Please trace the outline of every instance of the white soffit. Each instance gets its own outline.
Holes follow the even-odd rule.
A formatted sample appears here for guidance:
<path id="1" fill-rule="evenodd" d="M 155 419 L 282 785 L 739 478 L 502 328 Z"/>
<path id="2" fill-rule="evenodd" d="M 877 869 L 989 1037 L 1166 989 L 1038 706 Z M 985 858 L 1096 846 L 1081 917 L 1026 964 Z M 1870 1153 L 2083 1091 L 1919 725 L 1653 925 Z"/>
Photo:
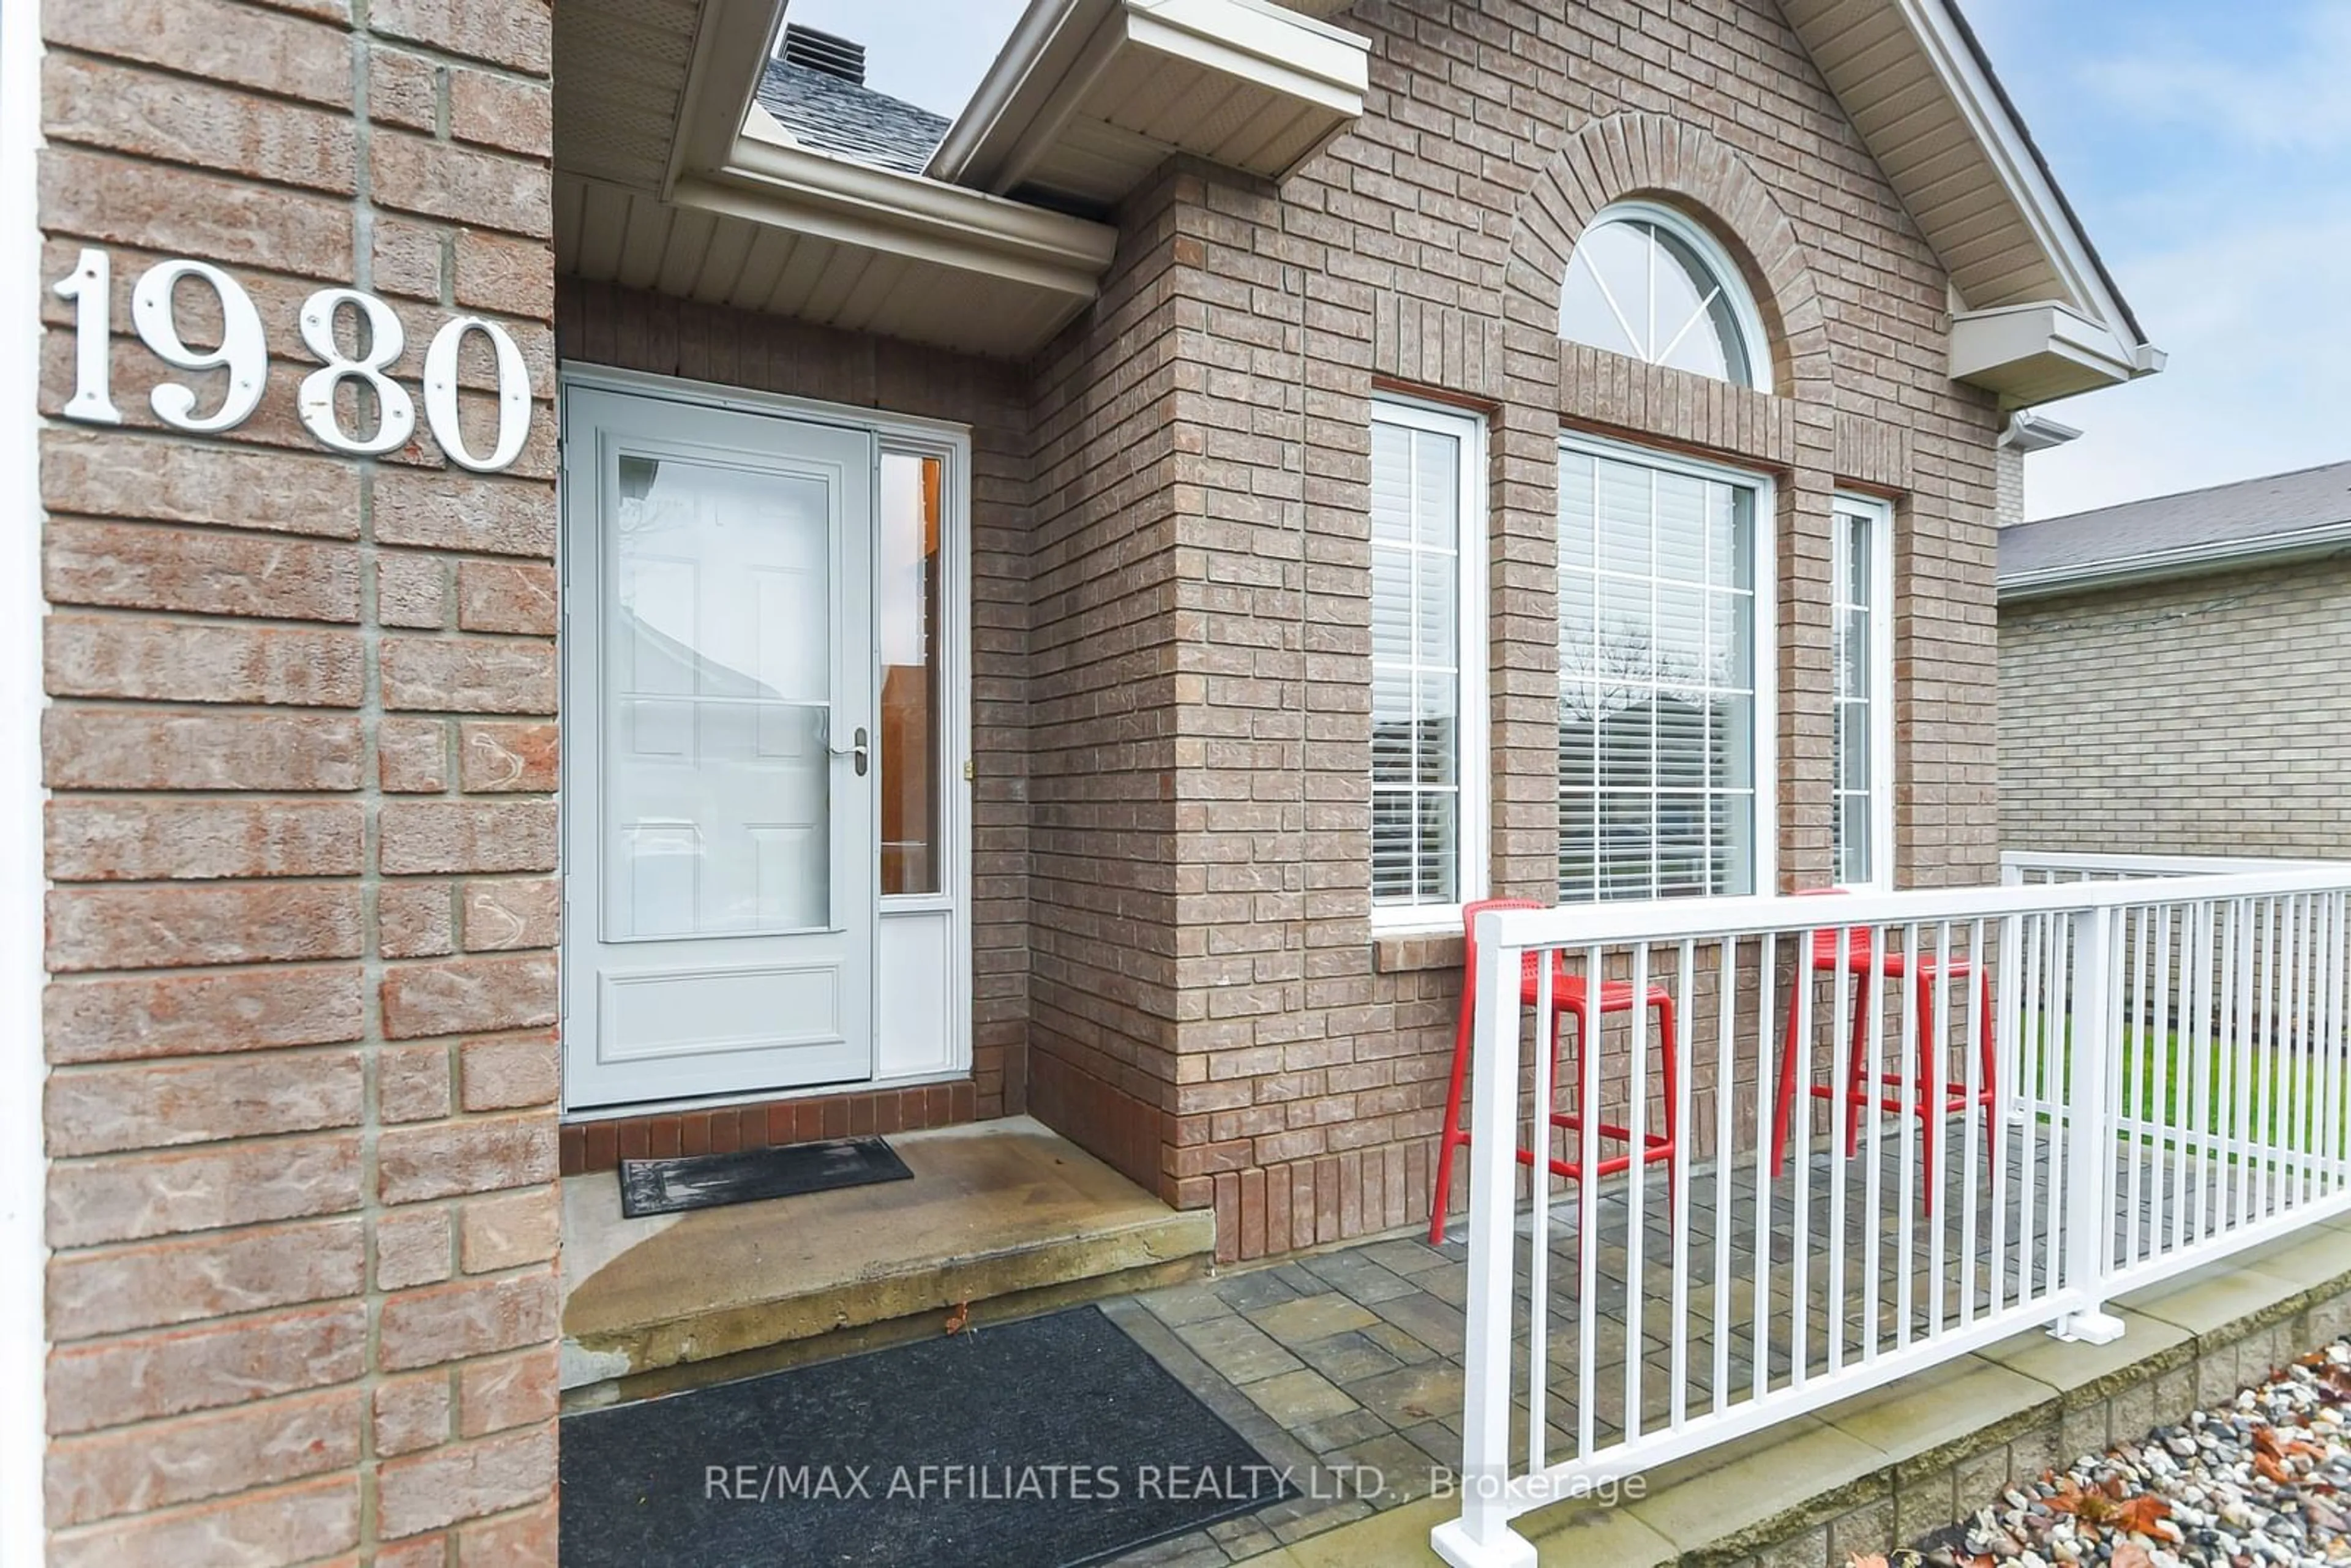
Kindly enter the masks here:
<path id="1" fill-rule="evenodd" d="M 1954 327 L 1953 376 L 1999 392 L 2010 407 L 2106 386 L 2161 369 L 2163 356 L 2146 342 L 1949 0 L 1783 0 L 1785 15 L 1945 267 L 1964 304 Z M 2047 337 L 2029 339 L 2033 327 L 2048 328 Z"/>
<path id="2" fill-rule="evenodd" d="M 1183 152 L 1277 181 L 1361 114 L 1368 81 L 1368 41 L 1301 13 L 1259 0 L 1035 0 L 928 166 L 934 177 L 987 191 L 1108 207 L 1174 152 Z"/>
<path id="3" fill-rule="evenodd" d="M 704 5 L 701 0 L 565 0 L 554 9 L 553 137 L 558 172 L 646 190 L 658 189 L 667 174 L 693 63 Z"/>
<path id="4" fill-rule="evenodd" d="M 779 15 L 776 0 L 565 0 L 557 8 L 556 251 L 560 273 L 977 353 L 1014 357 L 1035 350 L 1093 299 L 1116 247 L 1114 229 L 952 185 L 803 149 L 753 100 Z"/>

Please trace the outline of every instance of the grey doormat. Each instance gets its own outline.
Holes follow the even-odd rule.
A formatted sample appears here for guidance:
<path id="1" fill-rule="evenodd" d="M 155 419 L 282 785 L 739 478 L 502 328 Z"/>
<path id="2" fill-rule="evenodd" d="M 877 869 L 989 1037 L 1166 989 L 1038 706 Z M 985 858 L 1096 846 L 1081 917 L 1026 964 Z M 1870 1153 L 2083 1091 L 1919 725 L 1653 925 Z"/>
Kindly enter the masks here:
<path id="1" fill-rule="evenodd" d="M 1290 1491 L 1254 1449 L 1095 1308 L 1090 1307 L 563 1418 L 560 1445 L 562 1552 L 566 1568 L 744 1568 L 770 1564 L 834 1568 L 1076 1568 L 1275 1502 Z"/>
<path id="2" fill-rule="evenodd" d="M 681 1157 L 622 1161 L 619 1172 L 624 1217 L 636 1218 L 912 1178 L 912 1172 L 881 1137 L 862 1137 L 780 1147 Z"/>

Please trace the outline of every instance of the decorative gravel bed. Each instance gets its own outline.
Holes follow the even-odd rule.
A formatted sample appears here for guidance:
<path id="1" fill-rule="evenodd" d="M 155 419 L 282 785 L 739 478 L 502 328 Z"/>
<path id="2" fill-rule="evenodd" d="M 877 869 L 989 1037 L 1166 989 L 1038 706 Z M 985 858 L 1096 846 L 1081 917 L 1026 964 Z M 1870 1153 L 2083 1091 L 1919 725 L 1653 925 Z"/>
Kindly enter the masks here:
<path id="1" fill-rule="evenodd" d="M 2104 1563 L 2117 1568 L 2258 1568 L 2267 1565 L 2351 1564 L 2351 1341 L 2341 1341 L 2303 1358 L 2220 1408 L 2196 1412 L 2184 1424 L 2158 1428 L 2145 1439 L 2011 1489 L 1971 1520 L 1920 1542 L 1915 1558 L 1934 1568 L 2048 1568 L 2065 1563 Z M 1882 1568 L 1881 1560 L 1861 1559 L 1855 1568 Z"/>

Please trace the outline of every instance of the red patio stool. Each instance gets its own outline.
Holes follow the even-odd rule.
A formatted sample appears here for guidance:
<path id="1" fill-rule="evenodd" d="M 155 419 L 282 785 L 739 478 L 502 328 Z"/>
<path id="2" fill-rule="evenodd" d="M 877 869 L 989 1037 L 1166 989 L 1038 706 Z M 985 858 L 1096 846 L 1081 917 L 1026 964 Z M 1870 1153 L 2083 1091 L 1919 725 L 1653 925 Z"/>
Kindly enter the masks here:
<path id="1" fill-rule="evenodd" d="M 1476 920 L 1481 911 L 1543 908 L 1532 899 L 1488 899 L 1465 905 L 1465 967 L 1439 1160 L 1432 1201 L 1430 1244 L 1441 1245 L 1445 1238 L 1454 1155 L 1471 1136 L 1461 1122 L 1462 1100 L 1471 1049 L 1477 966 Z M 1665 1107 L 1663 1132 L 1644 1131 L 1642 1163 L 1671 1162 L 1676 1158 L 1678 1055 L 1673 997 L 1661 987 L 1650 987 L 1643 998 L 1625 981 L 1603 981 L 1600 989 L 1599 1015 L 1656 1009 L 1662 1048 Z M 1591 1033 L 1593 1024 L 1585 980 L 1566 973 L 1563 956 L 1553 954 L 1552 1010 L 1574 1019 L 1577 1051 Z M 1533 1007 L 1539 1002 L 1539 956 L 1524 955 L 1520 1007 Z M 1630 1148 L 1600 1160 L 1596 1175 L 1602 1177 L 1625 1171 L 1634 1163 Z M 1552 1158 L 1548 1162 L 1551 1174 L 1570 1180 L 1582 1179 L 1581 1163 Z M 1628 1145 L 1634 1137 L 1629 1128 L 1603 1122 L 1596 1126 L 1600 1137 Z M 1580 1114 L 1552 1109 L 1550 1125 L 1581 1134 Z M 1553 1029 L 1553 1095 L 1563 1080 L 1557 1068 L 1564 1029 Z M 1522 1146 L 1516 1153 L 1520 1165 L 1533 1166 L 1533 1152 Z M 1569 1080 L 1581 1088 L 1580 1070 Z"/>
<path id="2" fill-rule="evenodd" d="M 1937 1131 L 1948 1115 L 1964 1112 L 1970 1101 L 1963 1082 L 1944 1084 L 1943 1061 L 1934 1034 L 1932 998 L 1937 985 L 1953 980 L 1966 981 L 1979 997 L 1981 1082 L 1974 1102 L 1985 1109 L 1987 1158 L 1996 1148 L 1997 1131 L 1990 1112 L 1996 1103 L 1993 1012 L 1989 974 L 1979 985 L 1973 958 L 1916 958 L 1891 951 L 1874 963 L 1873 932 L 1867 928 L 1829 929 L 1810 932 L 1808 977 L 1842 970 L 1855 977 L 1848 1080 L 1843 1093 L 1829 1084 L 1808 1085 L 1813 1098 L 1844 1101 L 1845 1155 L 1850 1159 L 1858 1150 L 1860 1108 L 1899 1113 L 1912 1108 L 1907 1095 L 1915 1094 L 1920 1126 L 1921 1172 L 1931 1173 Z M 1917 988 L 1917 1081 L 1907 1081 L 1900 1071 L 1880 1071 L 1873 1092 L 1866 1058 L 1874 971 L 1895 982 L 1915 976 Z M 1792 1123 L 1800 993 L 1792 984 L 1778 1085 L 1772 1169 L 1775 1178 L 1782 1173 Z M 1935 1183 L 1920 1181 L 1924 1212 L 1933 1213 Z M 1844 889 L 1807 889 L 1795 896 L 1835 896 Z"/>

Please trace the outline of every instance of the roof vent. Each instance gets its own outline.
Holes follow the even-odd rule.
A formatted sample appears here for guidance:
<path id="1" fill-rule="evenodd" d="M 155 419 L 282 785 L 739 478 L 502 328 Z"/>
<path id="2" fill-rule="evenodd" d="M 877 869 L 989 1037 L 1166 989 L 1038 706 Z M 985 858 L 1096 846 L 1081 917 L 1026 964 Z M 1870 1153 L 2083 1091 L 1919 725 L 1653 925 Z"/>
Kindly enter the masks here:
<path id="1" fill-rule="evenodd" d="M 786 25 L 780 57 L 789 63 L 815 70 L 862 86 L 865 79 L 865 47 L 839 37 L 795 24 Z"/>

